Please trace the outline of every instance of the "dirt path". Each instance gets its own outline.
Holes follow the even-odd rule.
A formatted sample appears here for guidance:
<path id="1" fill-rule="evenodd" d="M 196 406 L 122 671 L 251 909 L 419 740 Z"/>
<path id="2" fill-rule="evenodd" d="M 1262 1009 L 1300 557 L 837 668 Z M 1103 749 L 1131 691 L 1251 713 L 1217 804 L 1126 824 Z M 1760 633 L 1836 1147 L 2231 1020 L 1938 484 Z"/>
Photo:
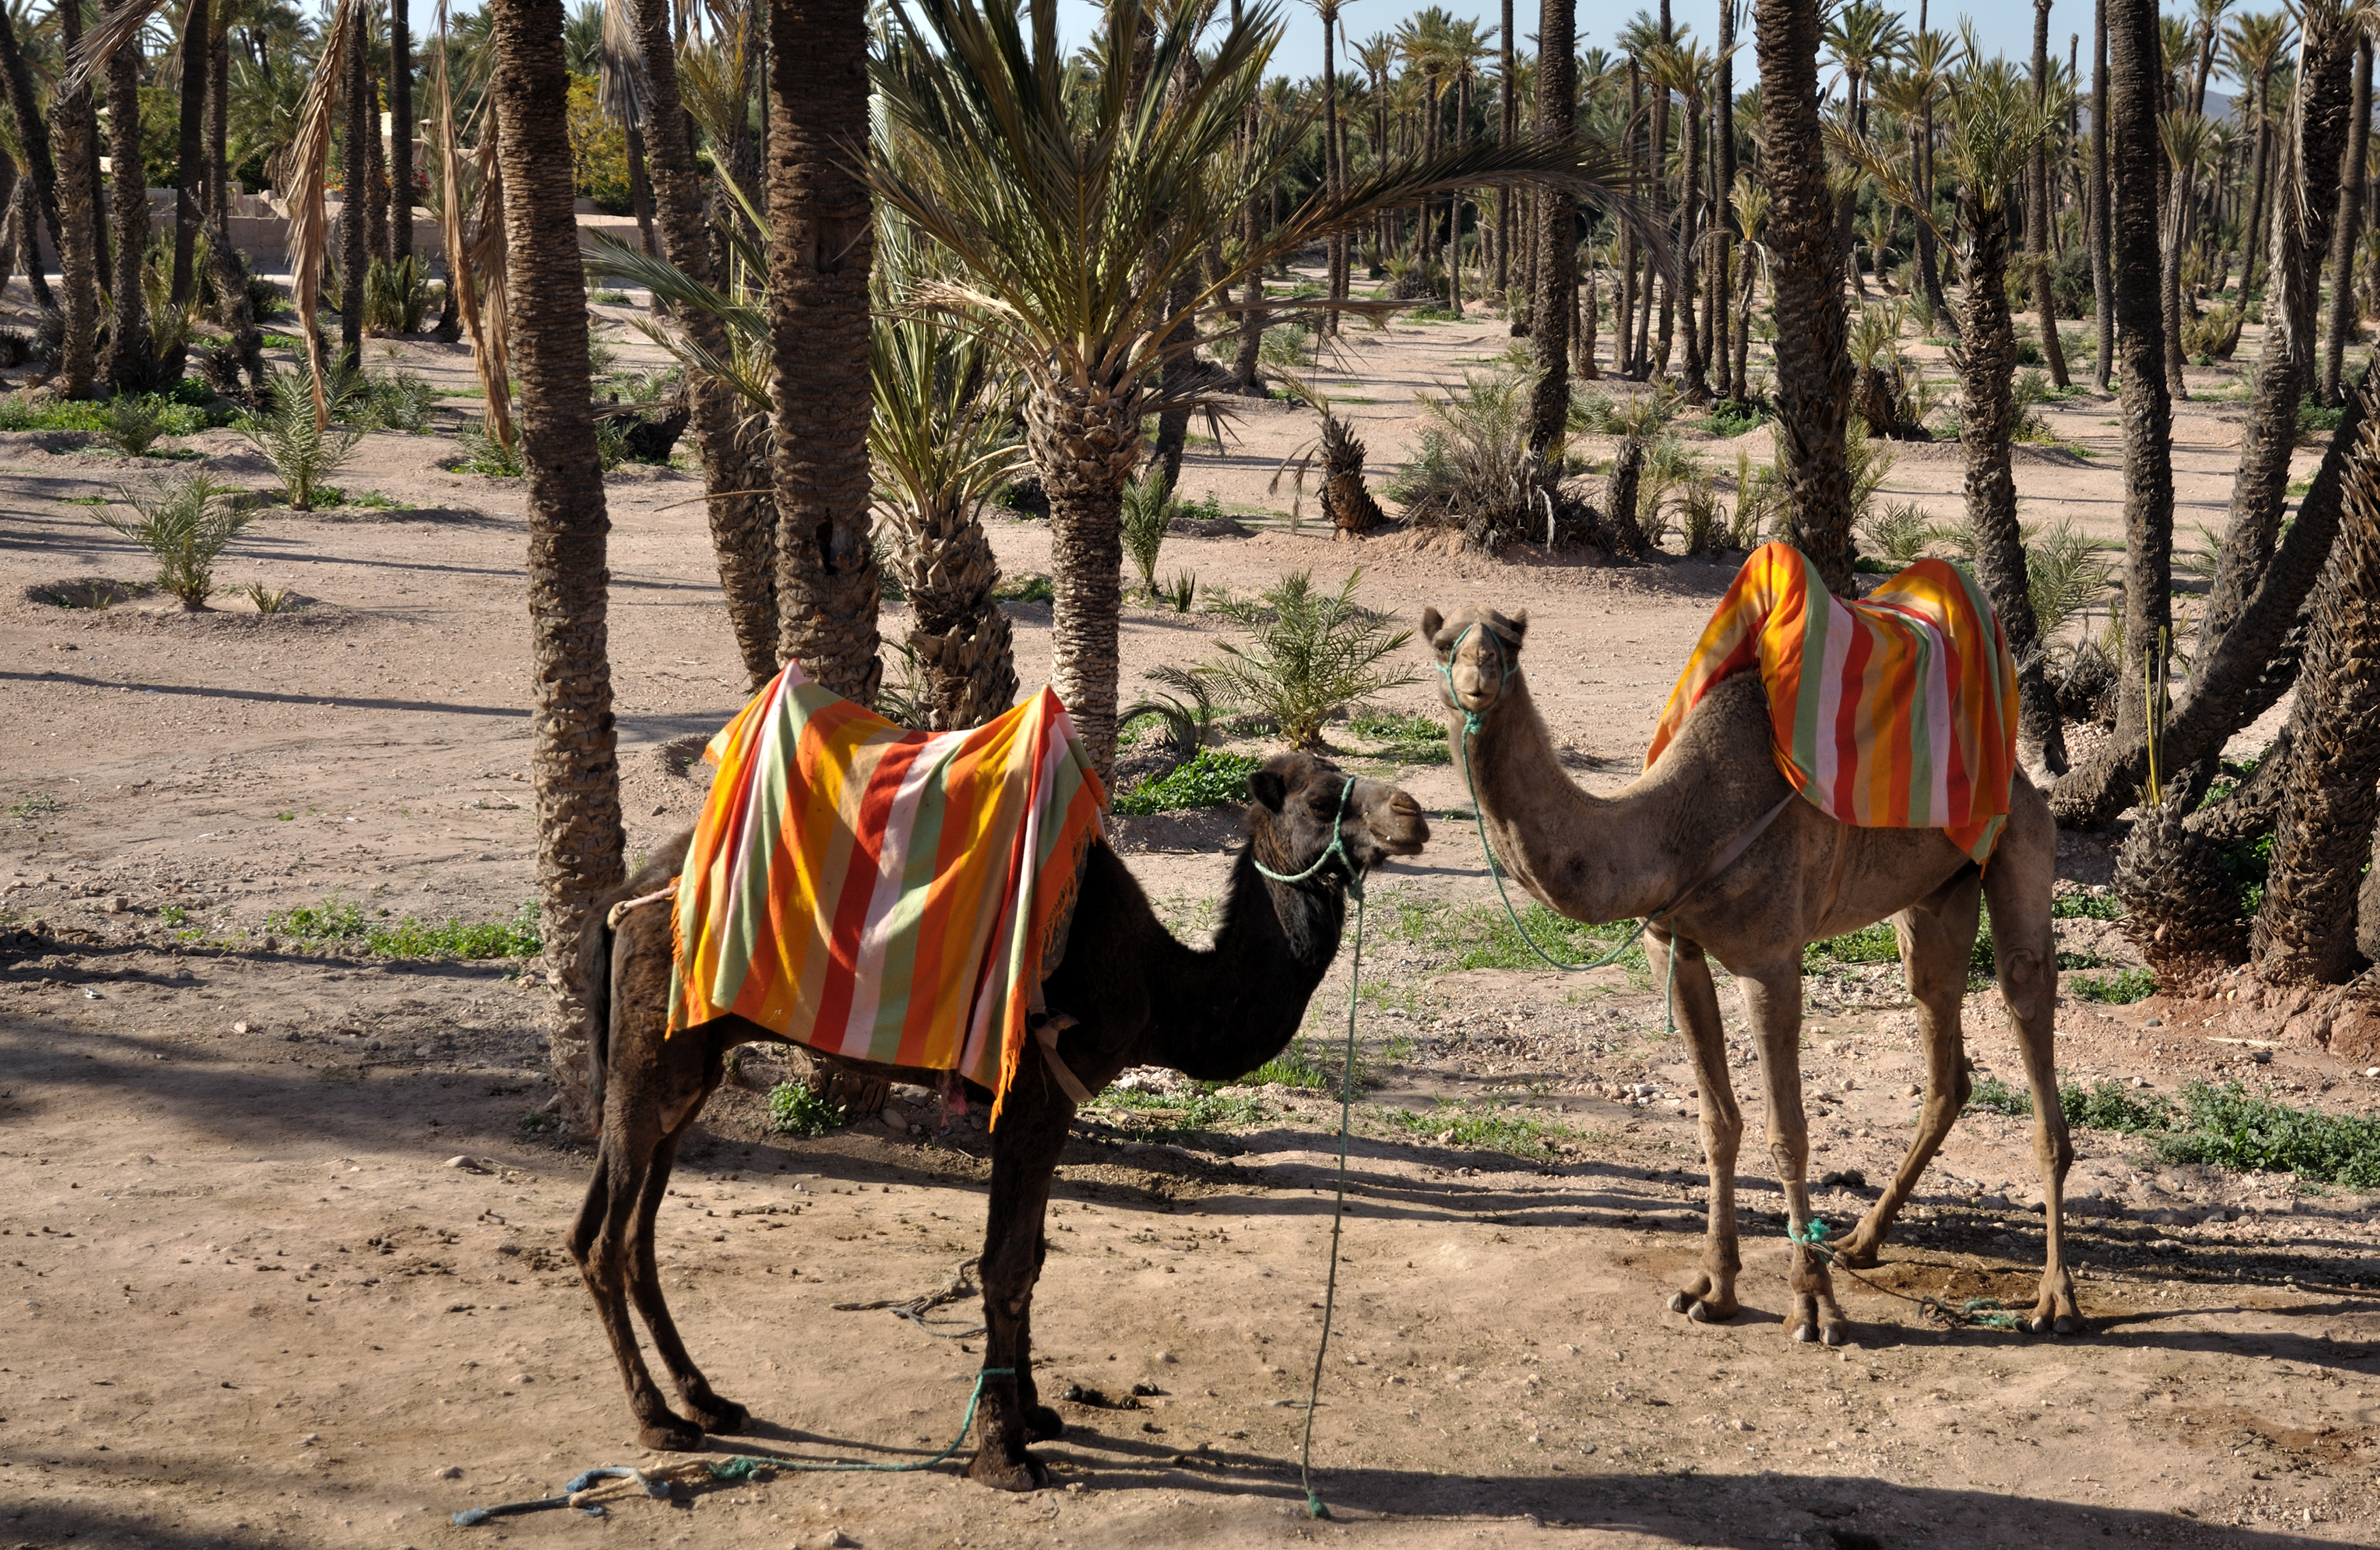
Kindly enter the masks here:
<path id="1" fill-rule="evenodd" d="M 1340 1315 L 1314 1434 L 1330 1522 L 1305 1517 L 1293 1467 L 1322 1290 L 1334 1106 L 1321 1092 L 1272 1086 L 1102 1105 L 1065 1158 L 1037 1316 L 1045 1395 L 1075 1386 L 1138 1407 L 1068 1402 L 1054 1490 L 1012 1500 L 936 1471 L 908 1477 L 795 1474 L 461 1529 L 451 1512 L 547 1493 L 588 1465 L 638 1462 L 612 1362 L 562 1246 L 588 1160 L 551 1134 L 537 982 L 499 964 L 387 958 L 305 938 L 280 911 L 346 902 L 372 922 L 507 921 L 532 890 L 518 486 L 439 468 L 447 439 L 376 433 L 340 482 L 398 506 L 263 517 L 225 562 L 224 580 L 294 586 L 311 605 L 270 617 L 232 598 L 197 616 L 137 597 L 98 612 L 46 601 L 75 578 L 138 579 L 144 567 L 77 501 L 147 471 L 55 434 L 0 434 L 0 718 L 12 736 L 0 807 L 0 1544 L 151 1546 L 667 1543 L 900 1545 L 1283 1544 L 2369 1544 L 2380 1535 L 2380 1202 L 2159 1160 L 2143 1140 L 2082 1131 L 2070 1222 L 2092 1335 L 2069 1340 L 1930 1325 L 1909 1301 L 1844 1284 L 1858 1344 L 1838 1353 L 1786 1340 L 1780 1201 L 1756 1143 L 1744 1155 L 1745 1315 L 1707 1329 L 1659 1311 L 1697 1254 L 1704 1191 L 1688 1070 L 1644 976 L 1464 969 L 1488 898 L 1457 774 L 1443 763 L 1395 767 L 1437 817 L 1433 846 L 1376 888 Z M 811 1458 L 930 1458 L 955 1432 L 978 1351 L 854 1303 L 932 1291 L 979 1245 L 984 1139 L 922 1103 L 809 1141 L 766 1133 L 759 1058 L 710 1110 L 663 1214 L 665 1282 L 700 1361 L 764 1421 L 745 1448 Z M 1245 594 L 1305 567 L 1403 616 L 1473 596 L 1530 609 L 1532 679 L 1578 780 L 1621 784 L 1730 568 L 1490 561 L 1330 540 L 1269 516 L 1250 539 L 1171 539 L 1164 562 Z M 649 848 L 694 815 L 682 754 L 744 698 L 689 474 L 635 469 L 613 476 L 613 634 L 630 848 Z M 2331 1110 L 2374 1112 L 2380 1055 L 2309 1044 L 2276 1008 L 2065 1003 L 2062 1068 L 2158 1095 L 2205 1076 Z M 1812 981 L 1806 1085 L 1822 1209 L 1847 1224 L 1900 1157 L 1922 1057 L 1897 969 L 1850 965 Z M 2029 1303 L 2043 1248 L 2026 1122 L 1974 1109 L 1961 1120 L 1876 1278 L 1900 1292 Z M 1360 352 L 1376 478 L 1411 445 L 1410 393 L 1508 344 L 1498 323 L 1402 327 Z M 2114 531 L 2115 433 L 2098 403 L 2054 412 L 2096 457 L 2020 463 L 2029 509 Z M 1125 851 L 1179 930 L 1202 921 L 1224 867 L 1212 823 L 1134 826 Z M 1194 451 L 1185 493 L 1249 507 L 1305 418 L 1266 409 L 1243 417 L 1244 446 Z M 2185 497 L 2219 520 L 2237 409 L 2192 406 L 2177 441 Z M 1126 677 L 1211 651 L 1218 620 L 1135 608 L 1125 625 Z M 1904 456 L 1890 486 L 1950 512 L 1960 469 L 1948 450 Z M 1993 996 L 1970 997 L 1970 1044 L 1981 1077 L 2017 1075 Z M 992 541 L 1012 574 L 1049 568 L 1038 525 L 997 521 Z M 1326 1065 L 1345 994 L 1342 967 L 1314 1000 L 1307 1059 Z M 1047 607 L 1014 604 L 1022 677 L 1047 673 Z M 266 482 L 233 434 L 193 438 L 218 478 Z M 2110 926 L 2061 921 L 2061 948 L 2133 962 Z M 2069 841 L 2070 876 L 2104 884 L 2105 846 Z M 455 355 L 407 344 L 415 367 L 468 386 Z M 1427 713 L 1435 691 L 1418 677 L 1386 701 Z"/>

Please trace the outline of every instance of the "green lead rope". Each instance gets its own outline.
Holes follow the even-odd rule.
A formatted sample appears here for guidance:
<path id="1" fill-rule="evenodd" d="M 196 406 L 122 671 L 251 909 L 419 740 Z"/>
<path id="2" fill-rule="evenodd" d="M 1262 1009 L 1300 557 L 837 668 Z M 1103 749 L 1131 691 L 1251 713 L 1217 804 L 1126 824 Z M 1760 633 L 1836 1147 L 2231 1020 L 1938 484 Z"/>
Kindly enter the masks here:
<path id="1" fill-rule="evenodd" d="M 1335 1306 L 1335 1285 L 1345 1192 L 1361 959 L 1365 921 L 1365 905 L 1361 873 L 1351 870 L 1348 890 L 1356 904 L 1356 926 L 1351 976 L 1341 1092 L 1342 1103 L 1336 1188 L 1322 1331 L 1310 1384 L 1301 1450 L 1300 1471 L 1309 1515 L 1318 1520 L 1330 1519 L 1330 1511 L 1314 1489 L 1309 1471 L 1313 1424 Z"/>

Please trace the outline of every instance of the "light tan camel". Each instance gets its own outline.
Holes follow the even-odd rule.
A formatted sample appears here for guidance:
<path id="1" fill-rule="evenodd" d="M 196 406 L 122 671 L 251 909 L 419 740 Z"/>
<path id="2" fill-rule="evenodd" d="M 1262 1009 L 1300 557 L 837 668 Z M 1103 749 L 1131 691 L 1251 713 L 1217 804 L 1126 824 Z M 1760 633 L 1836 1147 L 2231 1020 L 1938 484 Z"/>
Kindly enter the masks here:
<path id="1" fill-rule="evenodd" d="M 1421 618 L 1450 709 L 1458 767 L 1463 758 L 1467 712 L 1478 718 L 1467 750 L 1477 804 L 1497 857 L 1533 897 L 1570 919 L 1606 923 L 1671 907 L 1645 934 L 1657 984 L 1674 968 L 1674 1000 L 1694 1059 L 1710 1190 L 1704 1267 L 1668 1303 L 1698 1322 L 1727 1320 L 1739 1310 L 1734 1184 L 1742 1119 L 1729 1076 L 1721 1014 L 1706 953 L 1734 974 L 1757 1037 L 1769 1142 L 1791 1227 L 1792 1337 L 1840 1345 L 1848 1334 L 1826 1263 L 1802 1241 L 1812 1215 L 1805 1178 L 1808 1150 L 1799 1066 L 1803 946 L 1891 917 L 1928 1054 L 1928 1080 L 1916 1136 L 1894 1178 L 1852 1233 L 1828 1247 L 1847 1266 L 1866 1268 L 1971 1092 L 1960 1019 L 1981 895 L 1990 901 L 1998 986 L 2023 1056 L 2035 1113 L 2034 1147 L 2046 1201 L 2046 1260 L 2031 1328 L 2065 1334 L 2083 1328 L 2062 1248 L 2062 1185 L 2073 1153 L 2056 1091 L 2052 1025 L 2056 980 L 2050 907 L 2057 843 L 2047 803 L 2022 772 L 2015 775 L 2010 819 L 1988 867 L 1980 869 L 1940 831 L 1852 827 L 1792 799 L 1731 863 L 1724 854 L 1791 791 L 1772 758 L 1767 702 L 1756 674 L 1738 675 L 1707 693 L 1650 770 L 1611 798 L 1590 796 L 1565 776 L 1518 665 L 1527 616 L 1466 608 L 1445 619 L 1432 607 Z"/>

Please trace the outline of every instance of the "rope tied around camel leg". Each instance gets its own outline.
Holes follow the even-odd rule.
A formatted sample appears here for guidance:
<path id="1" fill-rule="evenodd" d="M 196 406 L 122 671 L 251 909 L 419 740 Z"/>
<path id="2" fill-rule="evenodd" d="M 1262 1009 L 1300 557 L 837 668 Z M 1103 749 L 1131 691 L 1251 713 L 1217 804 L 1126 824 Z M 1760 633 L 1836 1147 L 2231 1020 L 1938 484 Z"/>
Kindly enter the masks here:
<path id="1" fill-rule="evenodd" d="M 1788 1239 L 1811 1251 L 1826 1266 L 1841 1272 L 1870 1289 L 1916 1305 L 1923 1313 L 1949 1326 L 1968 1325 L 2017 1331 L 2024 1327 L 2019 1315 L 2002 1311 L 2003 1305 L 1996 1299 L 1982 1297 L 1967 1299 L 1961 1307 L 1955 1309 L 1939 1298 L 1928 1294 L 1913 1296 L 1873 1281 L 1840 1260 L 1827 1241 L 1829 1229 L 1824 1219 L 1814 1215 L 1803 1229 L 1788 1227 Z"/>

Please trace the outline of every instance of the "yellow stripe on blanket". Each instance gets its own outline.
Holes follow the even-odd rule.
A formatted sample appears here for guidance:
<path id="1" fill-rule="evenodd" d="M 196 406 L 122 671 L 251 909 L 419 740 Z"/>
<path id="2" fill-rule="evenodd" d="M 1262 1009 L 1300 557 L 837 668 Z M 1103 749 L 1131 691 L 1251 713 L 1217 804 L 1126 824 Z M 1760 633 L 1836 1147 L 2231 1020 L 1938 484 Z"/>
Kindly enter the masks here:
<path id="1" fill-rule="evenodd" d="M 1677 734 L 1691 708 L 1720 680 L 1756 665 L 1767 693 L 1777 765 L 1798 791 L 1828 815 L 1856 826 L 1938 828 L 1979 863 L 1988 859 L 2006 821 L 2014 770 L 2017 708 L 2013 664 L 1988 601 L 1963 569 L 1938 559 L 1924 559 L 1882 583 L 1865 598 L 1848 604 L 1828 593 L 1809 558 L 1789 544 L 1772 542 L 1753 553 L 1715 612 L 1668 702 L 1645 759 L 1647 769 Z"/>
<path id="2" fill-rule="evenodd" d="M 734 1013 L 793 1041 L 838 1056 L 959 1073 L 995 1093 L 994 1120 L 1025 1044 L 1027 1017 L 1042 977 L 1062 951 L 1084 858 L 1099 833 L 1105 795 L 1062 704 L 1049 689 L 981 727 L 941 735 L 905 730 L 812 683 L 790 664 L 711 741 L 706 755 L 719 766 L 685 864 L 674 918 L 676 945 L 668 1028 L 674 1032 Z"/>

